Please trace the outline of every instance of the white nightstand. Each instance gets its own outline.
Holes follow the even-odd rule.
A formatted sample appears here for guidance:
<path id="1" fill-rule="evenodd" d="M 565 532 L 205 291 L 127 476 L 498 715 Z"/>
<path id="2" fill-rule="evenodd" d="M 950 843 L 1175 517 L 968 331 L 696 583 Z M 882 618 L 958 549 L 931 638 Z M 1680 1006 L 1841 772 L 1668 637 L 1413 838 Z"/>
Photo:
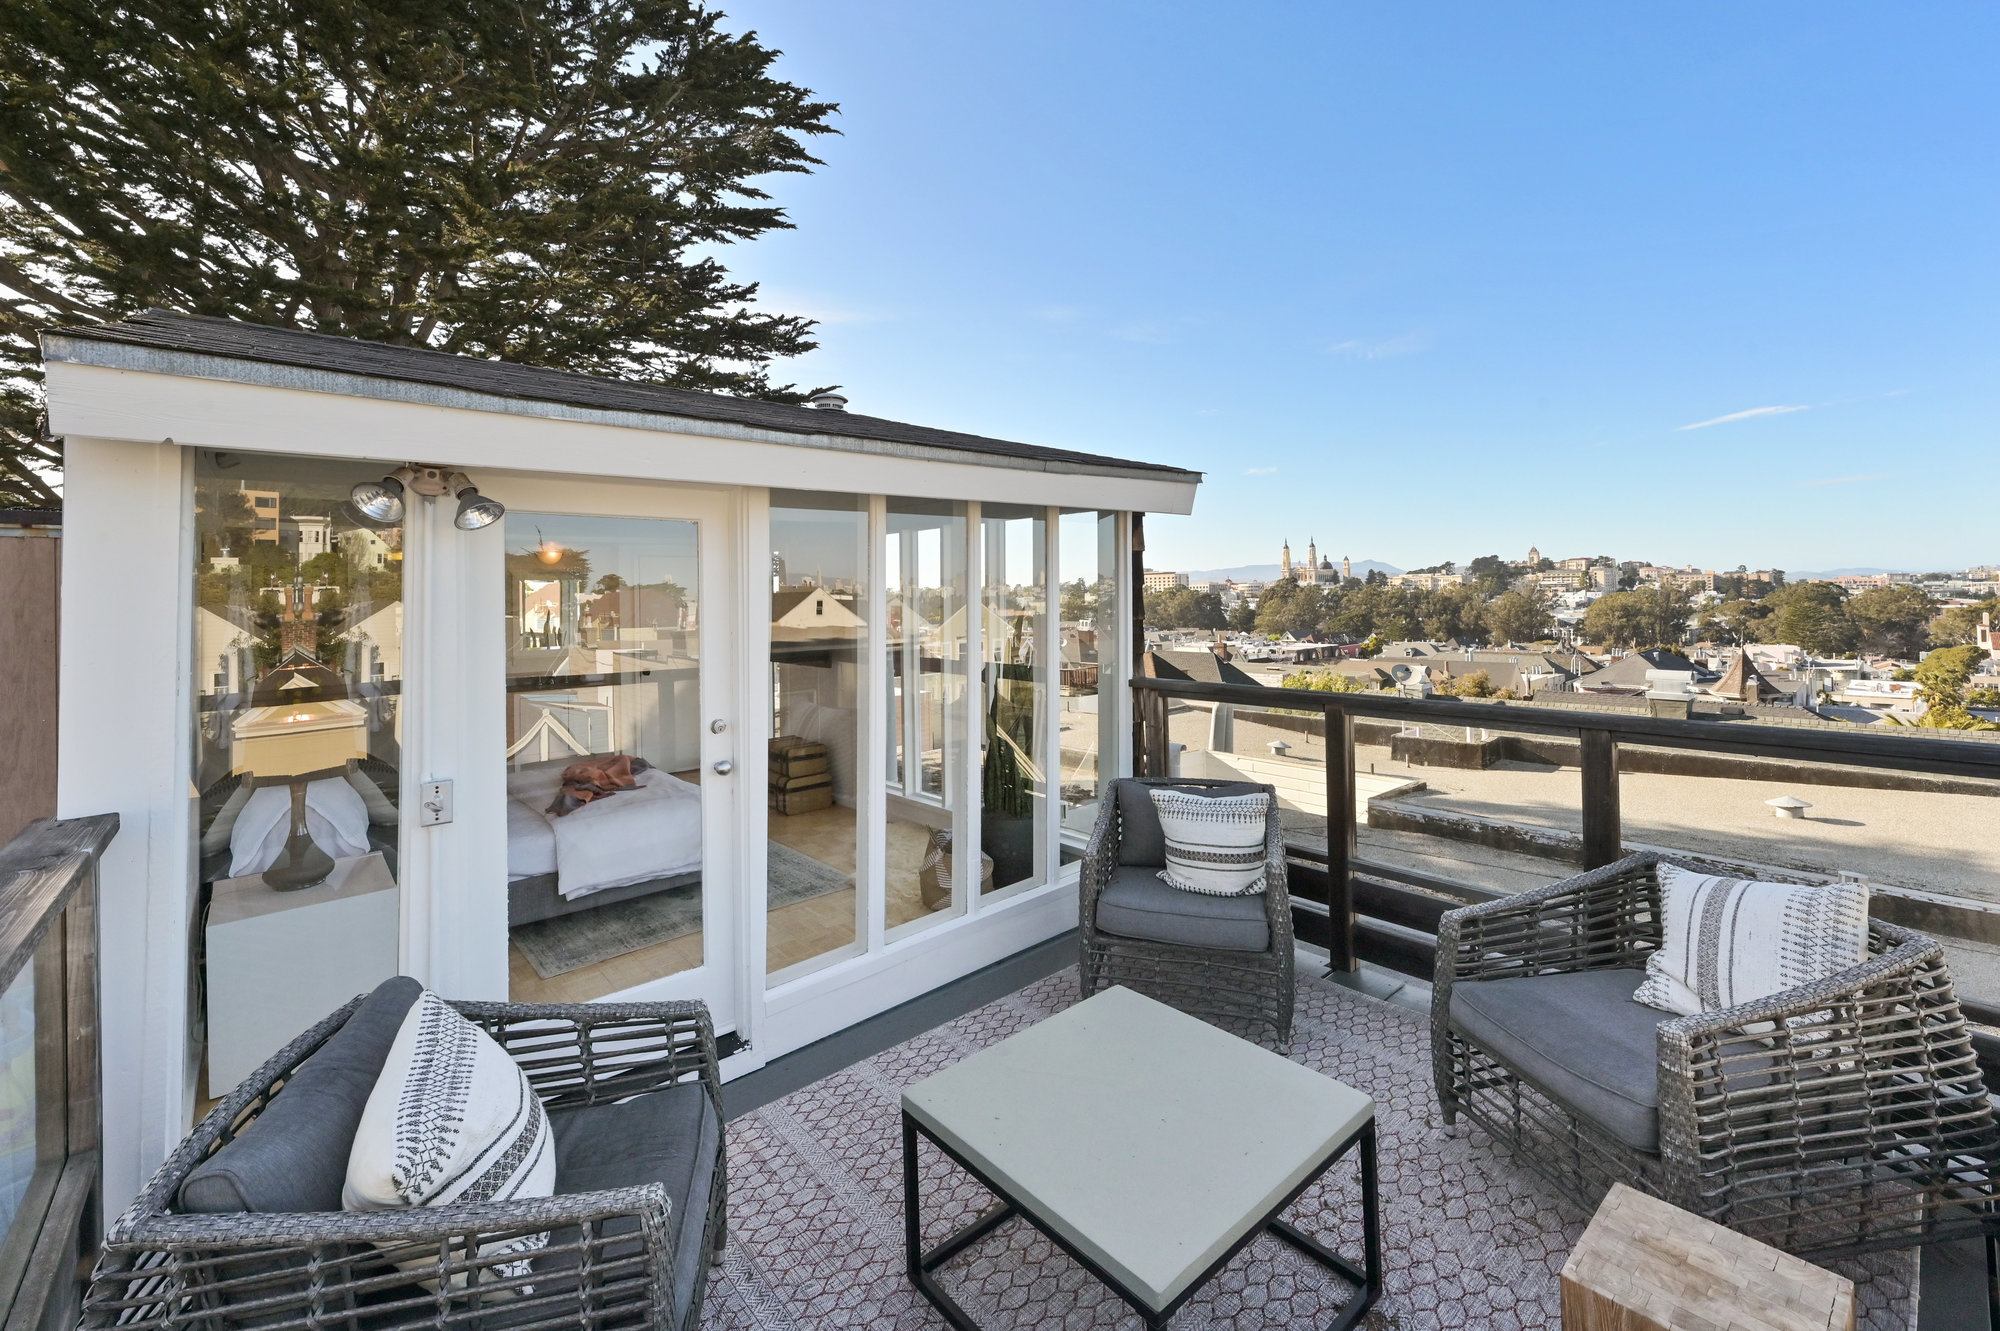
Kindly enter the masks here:
<path id="1" fill-rule="evenodd" d="M 254 875 L 215 882 L 206 932 L 209 1096 L 219 1099 L 287 1043 L 354 997 L 398 973 L 399 891 L 380 852 L 338 860 L 325 884 L 280 894 Z"/>

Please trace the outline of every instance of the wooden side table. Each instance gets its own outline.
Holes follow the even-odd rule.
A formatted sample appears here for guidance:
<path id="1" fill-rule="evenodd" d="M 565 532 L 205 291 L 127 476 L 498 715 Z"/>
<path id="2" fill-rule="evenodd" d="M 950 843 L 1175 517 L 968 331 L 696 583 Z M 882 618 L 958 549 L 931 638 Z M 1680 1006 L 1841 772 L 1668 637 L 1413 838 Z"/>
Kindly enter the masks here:
<path id="1" fill-rule="evenodd" d="M 1856 1320 L 1854 1285 L 1851 1280 L 1621 1184 L 1614 1184 L 1561 1272 L 1561 1306 L 1564 1331 L 1854 1331 Z"/>

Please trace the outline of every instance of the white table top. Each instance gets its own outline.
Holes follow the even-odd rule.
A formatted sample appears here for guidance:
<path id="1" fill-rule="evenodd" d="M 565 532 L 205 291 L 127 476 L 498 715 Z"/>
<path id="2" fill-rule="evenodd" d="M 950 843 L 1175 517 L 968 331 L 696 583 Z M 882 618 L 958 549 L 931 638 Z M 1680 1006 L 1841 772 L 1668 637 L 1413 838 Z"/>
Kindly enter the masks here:
<path id="1" fill-rule="evenodd" d="M 395 889 L 397 885 L 381 853 L 373 850 L 363 856 L 338 858 L 326 881 L 313 887 L 280 893 L 264 883 L 260 874 L 216 881 L 208 920 L 210 927 Z"/>
<path id="2" fill-rule="evenodd" d="M 1112 987 L 905 1090 L 902 1105 L 914 1118 L 1157 1310 L 1164 1308 L 1373 1117 L 1369 1096 L 1130 990 Z"/>

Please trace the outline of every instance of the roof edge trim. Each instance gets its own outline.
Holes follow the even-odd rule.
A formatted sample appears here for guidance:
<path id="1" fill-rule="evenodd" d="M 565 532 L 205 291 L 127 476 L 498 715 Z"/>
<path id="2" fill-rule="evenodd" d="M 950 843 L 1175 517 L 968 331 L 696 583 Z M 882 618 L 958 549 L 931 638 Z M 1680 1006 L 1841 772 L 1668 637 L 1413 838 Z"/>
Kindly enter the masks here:
<path id="1" fill-rule="evenodd" d="M 151 347 L 57 330 L 44 330 L 40 339 L 44 361 L 289 390 L 642 430 L 880 456 L 1058 474 L 1088 475 L 1199 485 L 1204 473 L 1154 464 L 1081 463 L 1058 459 L 1028 458 L 906 442 L 869 439 L 830 432 L 806 434 L 664 413 L 587 407 L 335 370 L 314 369 L 274 362 Z"/>

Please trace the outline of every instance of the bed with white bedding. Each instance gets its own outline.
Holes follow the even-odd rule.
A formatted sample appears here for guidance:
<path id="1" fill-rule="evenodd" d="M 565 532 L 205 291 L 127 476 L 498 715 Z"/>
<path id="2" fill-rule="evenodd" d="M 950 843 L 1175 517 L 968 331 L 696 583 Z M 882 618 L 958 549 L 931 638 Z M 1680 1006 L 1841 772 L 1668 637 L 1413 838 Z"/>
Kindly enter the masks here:
<path id="1" fill-rule="evenodd" d="M 701 882 L 702 806 L 699 787 L 653 768 L 639 775 L 637 787 L 589 803 L 560 818 L 544 812 L 557 794 L 564 762 L 531 765 L 508 774 L 507 828 L 510 925 L 519 925 Z"/>

